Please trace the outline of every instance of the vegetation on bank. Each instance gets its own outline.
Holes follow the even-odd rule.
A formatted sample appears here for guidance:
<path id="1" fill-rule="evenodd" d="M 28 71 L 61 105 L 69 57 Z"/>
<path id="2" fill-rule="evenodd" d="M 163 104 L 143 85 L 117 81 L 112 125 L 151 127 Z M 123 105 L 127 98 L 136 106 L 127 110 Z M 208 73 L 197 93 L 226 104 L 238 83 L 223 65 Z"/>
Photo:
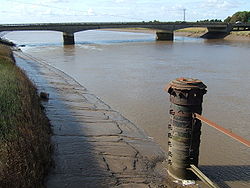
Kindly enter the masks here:
<path id="1" fill-rule="evenodd" d="M 249 22 L 250 24 L 250 11 L 240 11 L 235 13 L 231 16 L 228 16 L 224 21 L 224 22 L 229 23 L 247 23 Z M 184 32 L 192 34 L 206 33 L 207 31 L 207 29 L 205 28 L 187 28 L 183 29 L 177 30 L 177 32 Z M 239 36 L 246 37 L 250 37 L 250 31 L 236 31 L 229 33 L 233 36 Z M 204 23 L 211 22 L 222 22 L 222 21 L 218 19 L 214 19 L 210 20 L 206 19 L 207 20 L 201 20 L 196 22 L 201 23 L 206 22 Z"/>
<path id="2" fill-rule="evenodd" d="M 178 30 L 175 32 L 186 33 L 191 35 L 200 36 L 204 34 L 208 31 L 207 28 L 197 28 L 193 27 L 195 28 L 187 28 Z M 250 31 L 233 31 L 235 32 L 231 32 L 230 35 L 235 36 L 241 37 L 245 37 L 250 38 Z"/>
<path id="3" fill-rule="evenodd" d="M 199 23 L 203 23 L 206 22 L 204 23 L 213 22 L 222 22 L 222 20 L 218 19 L 212 19 L 208 20 L 210 19 L 207 19 L 203 20 L 196 21 Z"/>
<path id="4" fill-rule="evenodd" d="M 229 23 L 233 23 L 240 22 L 245 23 L 249 22 L 250 24 L 250 11 L 240 11 L 235 13 L 231 16 L 229 16 L 223 21 Z"/>
<path id="5" fill-rule="evenodd" d="M 224 22 L 229 23 L 234 23 L 238 22 L 247 23 L 249 22 L 250 24 L 250 11 L 239 11 L 235 13 L 232 16 L 228 16 L 224 21 Z M 212 19 L 210 20 L 208 19 L 204 20 L 200 20 L 196 22 L 222 22 L 222 20 L 218 19 Z"/>
<path id="6" fill-rule="evenodd" d="M 0 36 L 0 44 L 3 44 L 9 46 L 13 46 L 14 48 L 15 45 L 16 44 L 12 42 L 7 40 L 8 39 L 1 38 Z"/>
<path id="7" fill-rule="evenodd" d="M 51 151 L 49 122 L 44 113 L 37 95 L 36 89 L 26 76 L 14 63 L 11 50 L 7 47 L 0 44 L 0 187 L 43 187 L 43 179 L 49 168 L 51 163 L 51 159 L 50 155 Z"/>
<path id="8" fill-rule="evenodd" d="M 235 32 L 231 32 L 230 34 L 236 36 L 249 37 L 250 39 L 250 31 L 233 31 Z"/>

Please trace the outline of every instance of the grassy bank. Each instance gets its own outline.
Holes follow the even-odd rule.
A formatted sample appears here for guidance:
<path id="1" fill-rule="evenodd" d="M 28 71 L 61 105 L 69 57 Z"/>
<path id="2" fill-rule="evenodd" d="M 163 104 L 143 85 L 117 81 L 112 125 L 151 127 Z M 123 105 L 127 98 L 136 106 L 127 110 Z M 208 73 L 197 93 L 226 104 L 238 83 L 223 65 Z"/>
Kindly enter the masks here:
<path id="1" fill-rule="evenodd" d="M 194 27 L 192 28 L 188 28 L 177 30 L 175 31 L 175 35 L 179 36 L 196 37 L 198 38 L 208 32 L 207 28 L 204 28 Z M 233 40 L 244 40 L 249 41 L 250 39 L 250 31 L 235 31 L 237 32 L 232 32 L 224 39 Z M 112 31 L 128 32 L 143 33 L 154 33 L 158 30 L 153 29 L 139 28 L 128 28 L 124 29 L 103 29 L 101 30 Z"/>
<path id="2" fill-rule="evenodd" d="M 237 31 L 235 32 L 231 32 L 231 35 L 240 36 L 249 37 L 250 39 L 250 31 Z"/>
<path id="3" fill-rule="evenodd" d="M 12 42 L 6 39 L 0 37 L 0 44 L 3 44 L 9 46 L 14 46 L 16 45 Z"/>
<path id="4" fill-rule="evenodd" d="M 184 28 L 186 29 L 181 29 L 176 31 L 177 34 L 187 36 L 199 37 L 204 34 L 208 31 L 207 28 Z M 236 39 L 248 39 L 249 41 L 250 37 L 250 31 L 234 31 L 233 33 L 232 31 L 228 37 L 226 37 L 227 40 L 227 38 L 231 39 L 229 38 Z M 233 38 L 234 37 L 236 38 Z"/>
<path id="5" fill-rule="evenodd" d="M 10 49 L 6 46 L 0 45 L 0 187 L 42 187 L 42 181 L 51 163 L 50 154 L 51 147 L 49 142 L 50 136 L 49 121 L 45 116 L 42 109 L 34 86 L 20 69 L 16 67 L 14 62 L 12 59 L 12 54 Z"/>

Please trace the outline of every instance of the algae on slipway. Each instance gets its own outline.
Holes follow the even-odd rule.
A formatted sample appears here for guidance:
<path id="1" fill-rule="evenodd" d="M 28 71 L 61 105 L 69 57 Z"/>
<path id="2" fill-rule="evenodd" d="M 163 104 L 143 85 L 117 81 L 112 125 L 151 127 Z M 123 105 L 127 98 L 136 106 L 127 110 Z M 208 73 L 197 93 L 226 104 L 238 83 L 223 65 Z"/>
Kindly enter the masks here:
<path id="1" fill-rule="evenodd" d="M 49 122 L 44 113 L 41 107 L 39 99 L 36 92 L 36 89 L 26 76 L 15 64 L 10 47 L 0 45 L 0 149 L 0 187 L 42 187 L 42 184 L 44 176 L 48 170 L 51 162 L 50 156 L 51 148 L 49 140 L 50 138 L 50 133 Z"/>

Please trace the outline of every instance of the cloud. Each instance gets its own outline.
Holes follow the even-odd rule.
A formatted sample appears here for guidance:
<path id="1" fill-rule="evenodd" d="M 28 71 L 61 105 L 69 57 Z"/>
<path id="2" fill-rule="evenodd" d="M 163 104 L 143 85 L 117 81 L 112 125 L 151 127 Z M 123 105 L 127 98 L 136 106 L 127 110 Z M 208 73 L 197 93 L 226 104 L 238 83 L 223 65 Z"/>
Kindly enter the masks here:
<path id="1" fill-rule="evenodd" d="M 136 0 L 114 0 L 115 3 L 125 3 L 129 2 L 136 3 Z"/>
<path id="2" fill-rule="evenodd" d="M 40 1 L 36 1 L 36 3 L 44 4 L 55 3 L 66 3 L 70 1 L 68 0 L 38 0 Z"/>
<path id="3" fill-rule="evenodd" d="M 121 3 L 125 2 L 125 0 L 115 0 L 116 3 Z"/>
<path id="4" fill-rule="evenodd" d="M 93 9 L 91 8 L 90 7 L 87 11 L 87 15 L 90 16 L 96 15 L 95 14 L 95 13 Z"/>
<path id="5" fill-rule="evenodd" d="M 39 19 L 41 18 L 42 19 L 46 17 L 47 18 L 51 18 L 52 16 L 57 17 L 58 17 L 71 14 L 76 14 L 71 12 L 66 8 L 62 9 L 56 9 L 45 6 L 40 6 L 39 4 L 35 4 L 29 3 L 31 4 L 26 4 L 14 3 L 11 10 L 18 14 L 20 18 L 24 18 L 31 19 L 31 18 L 40 20 Z M 13 15 L 13 14 L 11 11 L 10 13 Z"/>
<path id="6" fill-rule="evenodd" d="M 238 6 L 238 5 L 237 1 L 223 0 L 205 0 L 202 5 L 203 8 L 209 8 L 224 9 L 234 8 Z"/>
<path id="7" fill-rule="evenodd" d="M 35 1 L 35 3 L 20 3 L 19 1 L 15 2 L 13 2 L 12 10 L 10 11 L 13 11 L 19 14 L 20 17 L 27 17 L 32 15 L 33 18 L 42 18 L 42 16 L 44 16 L 48 18 L 53 16 L 55 17 L 74 16 L 80 16 L 84 14 L 82 13 L 87 11 L 82 11 L 69 8 L 69 6 L 51 6 L 47 3 L 52 2 L 68 2 L 68 0 L 38 0 L 40 1 Z M 90 10 L 89 9 L 88 14 L 94 14 L 94 12 Z"/>

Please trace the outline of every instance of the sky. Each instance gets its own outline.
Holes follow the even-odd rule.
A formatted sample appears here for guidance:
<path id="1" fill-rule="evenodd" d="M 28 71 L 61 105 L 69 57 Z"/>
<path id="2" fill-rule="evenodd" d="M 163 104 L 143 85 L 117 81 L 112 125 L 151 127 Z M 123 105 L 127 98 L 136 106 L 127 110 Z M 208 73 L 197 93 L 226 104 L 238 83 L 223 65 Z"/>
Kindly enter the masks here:
<path id="1" fill-rule="evenodd" d="M 194 21 L 208 19 L 219 19 L 223 20 L 228 16 L 233 14 L 238 11 L 250 11 L 250 0 L 0 0 L 0 4 L 1 8 L 0 13 L 0 24 L 27 23 L 45 23 L 80 22 L 111 22 L 152 21 L 156 20 L 161 21 L 184 21 L 184 8 L 185 10 L 185 21 Z"/>

